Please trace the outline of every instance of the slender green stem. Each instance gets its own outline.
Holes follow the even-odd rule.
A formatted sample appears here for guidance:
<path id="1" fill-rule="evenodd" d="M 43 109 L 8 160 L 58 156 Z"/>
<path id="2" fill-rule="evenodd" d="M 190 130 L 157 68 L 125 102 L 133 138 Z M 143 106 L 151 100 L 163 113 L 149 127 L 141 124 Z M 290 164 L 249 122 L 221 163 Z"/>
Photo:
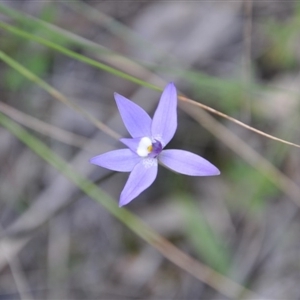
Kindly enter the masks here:
<path id="1" fill-rule="evenodd" d="M 53 24 L 44 21 L 27 14 L 19 12 L 15 10 L 0 3 L 0 12 L 7 16 L 8 16 L 17 21 L 28 28 L 34 30 L 38 28 L 42 35 L 45 32 L 53 38 L 57 40 L 57 39 L 61 39 L 66 42 L 70 45 L 79 46 L 84 48 L 90 50 L 100 53 L 118 55 L 109 49 L 108 49 L 101 45 L 61 28 Z"/>
<path id="2" fill-rule="evenodd" d="M 152 84 L 146 82 L 140 79 L 118 70 L 114 68 L 102 63 L 77 53 L 57 44 L 42 38 L 26 32 L 15 27 L 0 21 L 0 27 L 12 33 L 22 37 L 28 39 L 35 41 L 43 45 L 58 51 L 64 54 L 77 60 L 101 69 L 107 72 L 119 77 L 140 85 L 156 90 L 161 91 L 162 89 Z"/>
<path id="3" fill-rule="evenodd" d="M 0 50 L 0 57 L 3 61 L 16 70 L 21 74 L 38 85 L 45 90 L 56 99 L 73 109 L 83 116 L 92 123 L 98 128 L 112 137 L 119 140 L 120 136 L 116 132 L 111 129 L 106 125 L 97 119 L 79 106 L 72 102 L 68 99 L 62 94 L 40 78 L 21 65 L 16 61 L 11 58 Z"/>

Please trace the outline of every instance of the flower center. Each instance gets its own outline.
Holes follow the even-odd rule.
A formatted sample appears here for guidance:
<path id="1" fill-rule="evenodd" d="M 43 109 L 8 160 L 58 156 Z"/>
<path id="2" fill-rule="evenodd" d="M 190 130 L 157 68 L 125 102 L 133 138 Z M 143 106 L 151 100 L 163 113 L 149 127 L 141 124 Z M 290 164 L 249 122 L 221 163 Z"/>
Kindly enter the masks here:
<path id="1" fill-rule="evenodd" d="M 142 157 L 148 157 L 146 156 L 152 157 L 156 157 L 162 150 L 162 146 L 160 142 L 156 140 L 152 141 L 149 137 L 143 137 L 140 141 L 137 148 L 137 154 Z"/>

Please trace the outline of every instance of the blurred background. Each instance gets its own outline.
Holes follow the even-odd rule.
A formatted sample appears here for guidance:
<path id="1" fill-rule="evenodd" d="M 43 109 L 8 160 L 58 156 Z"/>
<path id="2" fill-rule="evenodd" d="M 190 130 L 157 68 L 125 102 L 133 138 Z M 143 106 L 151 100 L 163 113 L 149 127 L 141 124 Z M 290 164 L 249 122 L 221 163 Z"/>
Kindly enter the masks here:
<path id="1" fill-rule="evenodd" d="M 167 82 L 174 81 L 180 93 L 269 134 L 300 144 L 299 96 L 300 92 L 300 6 L 297 1 L 74 1 L 8 1 L 0 1 L 0 21 L 107 65 L 162 88 Z M 262 299 L 299 299 L 300 261 L 300 151 L 295 147 L 286 145 L 250 131 L 228 120 L 201 110 L 194 105 L 181 102 L 178 111 L 178 129 L 168 148 L 186 149 L 205 157 L 222 171 L 219 177 L 191 177 L 179 175 L 160 167 L 158 177 L 153 185 L 126 207 L 156 231 L 191 256 L 260 295 Z M 4 128 L 0 126 L 0 299 L 228 299 L 224 295 L 183 271 L 138 237 L 100 205 L 86 195 Z M 0 60 L 0 111 L 20 124 L 83 175 L 93 181 L 116 202 L 129 174 L 113 172 L 88 164 L 89 158 L 113 149 L 121 148 L 122 144 L 97 128 L 81 114 L 60 102 L 42 88 Z M 117 92 L 136 102 L 152 115 L 161 93 L 109 73 L 23 36 L 17 35 L 0 25 L 0 50 L 18 62 L 65 96 L 124 137 L 128 136 L 113 99 L 113 93 Z"/>

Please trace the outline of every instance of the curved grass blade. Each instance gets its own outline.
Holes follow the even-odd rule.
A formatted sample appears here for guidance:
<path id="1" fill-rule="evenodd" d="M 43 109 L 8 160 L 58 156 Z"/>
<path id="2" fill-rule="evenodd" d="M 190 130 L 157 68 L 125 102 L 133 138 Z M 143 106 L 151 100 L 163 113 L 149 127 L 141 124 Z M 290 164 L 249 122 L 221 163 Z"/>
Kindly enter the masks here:
<path id="1" fill-rule="evenodd" d="M 0 112 L 0 124 L 8 130 L 27 146 L 44 160 L 58 170 L 62 174 L 71 181 L 83 192 L 91 198 L 101 204 L 115 217 L 141 238 L 155 248 L 164 256 L 169 260 L 201 281 L 207 284 L 229 298 L 237 298 L 242 294 L 252 298 L 260 298 L 259 296 L 235 282 L 220 274 L 207 266 L 192 258 L 180 250 L 164 238 L 154 231 L 139 219 L 127 210 L 123 208 L 119 208 L 117 203 L 114 201 L 105 193 L 89 180 L 82 176 L 61 158 L 57 155 L 41 141 Z"/>
<path id="2" fill-rule="evenodd" d="M 38 36 L 34 35 L 10 25 L 0 21 L 0 27 L 14 34 L 30 40 L 32 40 L 43 45 L 53 49 L 75 59 L 105 71 L 114 75 L 140 85 L 150 88 L 155 90 L 162 91 L 162 89 L 152 84 L 146 82 L 136 77 L 127 74 L 127 73 L 117 70 L 117 69 L 77 53 L 66 48 L 53 42 L 47 40 Z"/>
<path id="3" fill-rule="evenodd" d="M 40 19 L 34 17 L 22 12 L 22 13 L 16 10 L 6 6 L 0 3 L 0 13 L 1 13 L 17 21 L 28 28 L 34 30 L 37 28 L 39 29 L 39 34 L 43 34 L 45 31 L 51 38 L 55 38 L 57 44 L 60 39 L 66 42 L 72 46 L 78 46 L 83 47 L 86 49 L 96 51 L 102 53 L 112 54 L 113 52 L 101 45 L 63 29 L 55 25 Z"/>
<path id="4" fill-rule="evenodd" d="M 256 168 L 261 172 L 282 190 L 285 194 L 289 195 L 294 202 L 300 207 L 299 192 L 299 187 L 285 175 L 281 173 L 281 172 L 262 156 L 256 152 L 223 125 L 217 121 L 204 111 L 194 109 L 190 106 L 181 108 L 188 113 L 217 137 L 237 153 L 251 165 Z M 102 130 L 117 140 L 120 136 L 104 124 L 95 118 L 83 109 L 70 101 L 62 94 L 11 58 L 4 53 L 0 51 L 0 58 L 9 65 L 14 68 L 30 80 L 34 82 L 51 94 L 55 98 L 79 112 L 101 130 Z"/>
<path id="5" fill-rule="evenodd" d="M 119 139 L 121 137 L 117 133 L 101 122 L 79 106 L 74 103 L 70 101 L 63 95 L 51 86 L 34 74 L 14 60 L 8 56 L 0 50 L 0 59 L 1 59 L 24 76 L 38 85 L 45 90 L 56 99 L 75 110 L 76 111 L 87 119 L 92 123 L 98 128 L 115 139 Z"/>
<path id="6" fill-rule="evenodd" d="M 13 26 L 4 23 L 0 21 L 0 27 L 1 27 L 12 33 L 27 39 L 33 40 L 45 46 L 49 47 L 66 55 L 80 61 L 101 69 L 107 72 L 137 84 L 162 92 L 163 89 L 130 75 L 126 73 L 92 59 L 85 56 L 79 54 L 64 47 L 49 41 L 42 38 L 28 33 Z M 266 133 L 244 123 L 219 111 L 191 99 L 187 98 L 183 96 L 179 96 L 178 99 L 189 104 L 200 107 L 212 113 L 220 116 L 245 128 L 268 138 L 294 147 L 300 148 L 300 144 L 293 143 Z"/>

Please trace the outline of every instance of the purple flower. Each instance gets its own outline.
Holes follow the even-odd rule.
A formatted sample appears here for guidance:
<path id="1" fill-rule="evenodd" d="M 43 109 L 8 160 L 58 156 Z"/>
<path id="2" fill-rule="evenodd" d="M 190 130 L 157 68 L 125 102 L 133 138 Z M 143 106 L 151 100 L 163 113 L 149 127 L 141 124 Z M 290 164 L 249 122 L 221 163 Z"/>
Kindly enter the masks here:
<path id="1" fill-rule="evenodd" d="M 202 157 L 187 151 L 181 150 L 162 150 L 174 136 L 177 126 L 177 94 L 176 89 L 173 83 L 169 83 L 164 90 L 161 96 L 160 100 L 152 121 L 150 117 L 143 109 L 133 102 L 122 96 L 116 93 L 114 95 L 119 111 L 125 126 L 132 137 L 119 139 L 130 149 L 121 149 L 108 152 L 95 157 L 90 160 L 91 163 L 112 170 L 122 172 L 131 172 L 120 197 L 119 206 L 123 206 L 127 204 L 135 198 L 152 184 L 157 175 L 158 165 L 158 161 L 173 171 L 187 175 L 194 176 L 208 176 L 219 175 L 220 171 L 213 165 Z"/>

